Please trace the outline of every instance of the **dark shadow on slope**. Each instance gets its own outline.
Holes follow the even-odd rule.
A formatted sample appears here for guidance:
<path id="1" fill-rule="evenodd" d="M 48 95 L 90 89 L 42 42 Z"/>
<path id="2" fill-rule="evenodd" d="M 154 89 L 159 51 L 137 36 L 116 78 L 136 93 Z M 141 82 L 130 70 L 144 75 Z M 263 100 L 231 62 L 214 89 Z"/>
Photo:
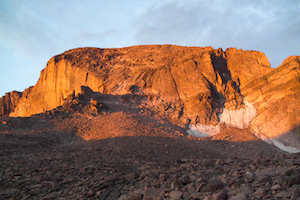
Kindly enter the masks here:
<path id="1" fill-rule="evenodd" d="M 39 116 L 34 116 L 30 117 L 24 117 L 12 118 L 10 117 L 0 118 L 0 155 L 3 156 L 18 155 L 22 155 L 36 153 L 44 151 L 48 151 L 57 147 L 67 145 L 71 143 L 83 142 L 84 140 L 78 136 L 74 133 L 55 130 L 53 126 Z"/>
<path id="2" fill-rule="evenodd" d="M 272 138 L 278 141 L 289 148 L 289 147 L 293 147 L 299 150 L 300 152 L 300 126 L 298 125 L 289 131 L 281 135 L 274 138 Z M 276 145 L 277 143 L 273 141 L 274 145 Z M 277 144 L 280 146 L 282 144 Z"/>
<path id="3" fill-rule="evenodd" d="M 142 161 L 155 162 L 172 162 L 184 159 L 225 159 L 229 158 L 234 159 L 253 159 L 257 157 L 263 157 L 274 156 L 283 152 L 272 146 L 268 145 L 262 141 L 237 142 L 233 142 L 222 140 L 201 140 L 203 141 L 192 140 L 185 138 L 152 137 L 138 136 L 134 136 L 130 137 L 119 137 L 93 141 L 89 141 L 84 144 L 96 149 L 100 152 L 109 154 L 111 158 L 118 158 Z"/>

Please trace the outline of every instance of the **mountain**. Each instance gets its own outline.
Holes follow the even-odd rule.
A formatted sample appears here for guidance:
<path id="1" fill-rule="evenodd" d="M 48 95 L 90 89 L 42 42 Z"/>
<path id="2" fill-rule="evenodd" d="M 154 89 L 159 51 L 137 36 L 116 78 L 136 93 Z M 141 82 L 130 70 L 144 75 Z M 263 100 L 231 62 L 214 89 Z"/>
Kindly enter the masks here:
<path id="1" fill-rule="evenodd" d="M 14 117 L 24 117 L 46 112 L 63 105 L 70 96 L 91 92 L 106 95 L 112 95 L 121 98 L 123 104 L 129 106 L 142 107 L 166 119 L 172 123 L 187 129 L 189 134 L 197 136 L 215 135 L 228 127 L 235 127 L 241 129 L 247 129 L 258 137 L 290 152 L 297 152 L 300 147 L 300 134 L 299 130 L 300 118 L 300 56 L 290 56 L 276 69 L 270 67 L 269 61 L 263 53 L 255 51 L 244 51 L 230 48 L 225 51 L 208 47 L 185 47 L 169 45 L 146 45 L 111 49 L 89 48 L 80 48 L 67 51 L 50 59 L 42 72 L 36 85 L 27 89 L 21 93 L 14 92 L 8 93 L 0 99 L 0 115 Z M 93 99 L 96 105 L 100 104 L 101 97 Z"/>

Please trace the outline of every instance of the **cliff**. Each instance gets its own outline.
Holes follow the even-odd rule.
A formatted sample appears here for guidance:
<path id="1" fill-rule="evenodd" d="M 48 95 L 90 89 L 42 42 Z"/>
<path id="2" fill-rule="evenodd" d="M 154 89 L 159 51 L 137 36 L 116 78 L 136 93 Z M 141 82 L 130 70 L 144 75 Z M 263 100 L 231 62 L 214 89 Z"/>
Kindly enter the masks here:
<path id="1" fill-rule="evenodd" d="M 47 111 L 62 105 L 65 99 L 72 94 L 77 94 L 81 92 L 81 86 L 85 86 L 96 92 L 115 95 L 130 95 L 143 97 L 142 105 L 167 118 L 174 123 L 184 126 L 189 125 L 192 129 L 209 134 L 215 134 L 222 130 L 224 125 L 242 128 L 249 128 L 260 138 L 278 138 L 285 134 L 289 134 L 292 138 L 299 136 L 299 105 L 300 85 L 299 80 L 300 66 L 299 57 L 289 57 L 276 69 L 271 68 L 268 60 L 263 53 L 255 51 L 244 51 L 231 48 L 224 51 L 220 49 L 193 47 L 184 47 L 168 45 L 150 45 L 115 49 L 81 48 L 67 51 L 50 59 L 42 73 L 36 85 L 20 97 L 9 110 L 4 111 L 12 117 L 27 116 Z M 1 109 L 8 105 L 9 100 L 1 104 Z"/>
<path id="2" fill-rule="evenodd" d="M 0 116 L 7 116 L 14 111 L 14 110 L 18 104 L 20 99 L 21 99 L 22 95 L 22 93 L 21 92 L 13 91 L 9 93 L 6 93 L 6 95 L 0 98 Z"/>

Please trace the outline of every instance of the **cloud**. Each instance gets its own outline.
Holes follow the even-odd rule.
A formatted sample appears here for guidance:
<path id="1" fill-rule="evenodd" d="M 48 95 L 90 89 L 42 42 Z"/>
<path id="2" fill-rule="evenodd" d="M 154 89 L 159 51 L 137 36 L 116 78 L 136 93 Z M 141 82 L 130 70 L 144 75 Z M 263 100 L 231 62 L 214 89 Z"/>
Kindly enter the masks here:
<path id="1" fill-rule="evenodd" d="M 300 26 L 299 27 L 300 13 L 299 4 L 294 1 L 237 1 L 231 0 L 225 1 L 214 0 L 210 1 L 194 1 L 190 4 L 183 4 L 179 1 L 175 1 L 159 6 L 152 6 L 142 14 L 135 23 L 137 29 L 135 38 L 138 42 L 144 44 L 166 43 L 190 46 L 213 46 L 214 48 L 223 47 L 221 48 L 234 47 L 252 50 L 258 50 L 266 53 L 273 65 L 277 66 L 290 54 L 300 54 L 299 49 L 293 47 L 295 44 L 299 44 Z"/>
<path id="2" fill-rule="evenodd" d="M 128 26 L 137 13 L 143 12 L 146 4 L 142 1 L 137 0 L 127 1 L 112 0 L 108 2 L 93 0 L 85 0 L 84 2 L 80 0 L 67 1 L 55 0 L 48 1 L 16 0 L 0 1 L 0 11 L 1 15 L 0 22 L 0 67 L 1 71 L 0 76 L 0 97 L 6 92 L 16 89 L 21 91 L 31 85 L 34 85 L 38 79 L 40 71 L 45 67 L 48 60 L 53 56 L 73 48 L 90 46 L 97 47 L 115 47 L 128 46 L 134 43 L 132 40 L 133 30 Z"/>
<path id="3" fill-rule="evenodd" d="M 235 47 L 245 49 L 262 51 L 268 56 L 273 66 L 278 66 L 288 55 L 299 55 L 300 15 L 300 3 L 294 0 L 276 0 L 272 1 L 266 0 L 255 1 L 217 0 L 191 0 L 187 1 L 173 0 L 155 0 L 151 1 L 129 0 L 113 0 L 107 1 L 87 0 L 83 1 L 79 0 L 68 1 L 54 0 L 48 1 L 16 0 L 0 1 L 0 66 L 1 70 L 0 79 L 0 97 L 5 92 L 15 89 L 24 88 L 33 85 L 38 78 L 40 71 L 46 66 L 46 62 L 53 56 L 73 48 L 91 46 L 105 48 L 121 47 L 144 44 L 173 44 L 187 46 L 210 46 L 217 48 Z M 15 88 L 18 81 L 19 87 Z"/>

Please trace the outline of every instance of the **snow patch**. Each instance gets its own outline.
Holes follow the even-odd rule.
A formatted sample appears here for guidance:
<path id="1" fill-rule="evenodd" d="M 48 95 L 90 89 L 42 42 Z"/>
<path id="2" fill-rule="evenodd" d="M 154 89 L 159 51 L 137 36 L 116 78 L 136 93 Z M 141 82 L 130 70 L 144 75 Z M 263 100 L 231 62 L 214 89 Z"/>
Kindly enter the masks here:
<path id="1" fill-rule="evenodd" d="M 272 138 L 267 137 L 267 136 L 262 134 L 258 134 L 254 132 L 253 134 L 257 137 L 261 139 L 263 141 L 278 148 L 283 151 L 289 153 L 298 153 L 300 152 L 300 148 L 299 150 L 298 148 L 283 144 L 280 140 L 280 138 L 278 138 L 279 140 Z"/>
<path id="2" fill-rule="evenodd" d="M 235 110 L 230 110 L 224 109 L 224 110 L 221 117 L 220 123 L 224 123 L 228 125 L 228 126 L 244 129 L 249 127 L 250 123 L 257 115 L 257 111 L 253 104 L 250 103 L 246 101 L 244 101 L 245 105 L 244 108 L 239 109 Z"/>
<path id="3" fill-rule="evenodd" d="M 242 129 L 247 128 L 250 124 L 251 120 L 257 115 L 257 112 L 254 106 L 250 103 L 246 101 L 244 101 L 245 105 L 245 107 L 237 110 L 228 110 L 224 108 L 224 109 L 223 113 L 219 114 L 220 123 L 215 126 L 211 125 L 200 124 L 192 125 L 189 126 L 190 129 L 186 132 L 190 135 L 197 137 L 203 137 L 215 135 L 219 133 L 221 131 L 220 124 L 221 123 L 225 123 L 229 126 L 236 127 Z"/>
<path id="4" fill-rule="evenodd" d="M 209 136 L 205 133 L 199 132 L 199 131 L 192 128 L 191 127 L 188 131 L 187 129 L 187 133 L 192 136 L 197 137 L 206 137 Z"/>
<path id="5" fill-rule="evenodd" d="M 296 147 L 287 146 L 275 139 L 271 139 L 273 138 L 269 139 L 272 144 L 283 151 L 290 153 L 299 153 L 300 151 L 300 149 L 294 148 Z"/>
<path id="6" fill-rule="evenodd" d="M 220 126 L 219 124 L 215 126 L 211 125 L 198 124 L 194 125 L 190 125 L 189 128 L 191 129 L 187 130 L 187 132 L 188 134 L 196 137 L 205 137 L 214 135 L 218 134 L 221 130 Z"/>
<path id="7" fill-rule="evenodd" d="M 229 126 L 238 128 L 243 129 L 248 128 L 253 118 L 254 119 L 257 115 L 257 111 L 254 106 L 254 105 L 244 100 L 245 106 L 243 109 L 231 110 L 224 109 L 223 113 L 219 115 L 220 122 L 217 126 L 201 124 L 191 125 L 189 127 L 190 129 L 186 131 L 190 135 L 197 137 L 203 137 L 212 136 L 218 134 L 221 130 L 220 123 L 224 123 Z M 254 133 L 252 133 L 262 140 L 267 143 L 275 146 L 283 151 L 290 153 L 299 153 L 300 149 L 291 146 L 285 145 L 278 140 L 274 139 L 275 138 L 270 138 L 262 134 Z"/>

